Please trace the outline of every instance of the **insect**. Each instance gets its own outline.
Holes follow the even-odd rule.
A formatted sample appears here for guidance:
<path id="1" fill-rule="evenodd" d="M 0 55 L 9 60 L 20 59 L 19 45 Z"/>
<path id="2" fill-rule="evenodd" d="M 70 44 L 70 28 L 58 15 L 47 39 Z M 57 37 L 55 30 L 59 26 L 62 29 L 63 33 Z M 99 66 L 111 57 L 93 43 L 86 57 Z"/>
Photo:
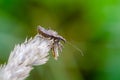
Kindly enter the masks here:
<path id="1" fill-rule="evenodd" d="M 53 39 L 54 40 L 52 48 L 51 47 L 53 55 L 56 60 L 59 55 L 58 52 L 59 49 L 62 53 L 62 50 L 63 46 L 60 41 L 63 41 L 65 44 L 67 42 L 67 44 L 71 45 L 71 46 L 81 53 L 82 56 L 84 56 L 84 55 L 81 49 L 80 49 L 76 46 L 67 41 L 66 42 L 66 39 L 59 35 L 58 34 L 57 32 L 50 29 L 46 29 L 40 26 L 38 28 L 38 33 L 42 35 L 43 37 Z"/>
<path id="2" fill-rule="evenodd" d="M 38 28 L 38 33 L 42 35 L 43 37 L 53 39 L 53 42 L 54 40 L 51 50 L 52 48 L 52 53 L 55 59 L 57 59 L 58 55 L 59 56 L 58 51 L 59 49 L 62 53 L 62 48 L 63 46 L 60 41 L 63 41 L 65 44 L 66 40 L 66 38 L 65 40 L 62 36 L 58 35 L 58 33 L 57 32 L 50 29 L 46 29 L 40 26 Z"/>

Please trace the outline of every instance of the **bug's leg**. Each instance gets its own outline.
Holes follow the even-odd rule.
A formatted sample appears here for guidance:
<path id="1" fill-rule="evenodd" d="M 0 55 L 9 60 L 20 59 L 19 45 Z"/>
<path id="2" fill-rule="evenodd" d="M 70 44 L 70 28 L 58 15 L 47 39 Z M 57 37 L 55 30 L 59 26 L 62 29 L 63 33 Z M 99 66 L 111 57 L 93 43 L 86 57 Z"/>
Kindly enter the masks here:
<path id="1" fill-rule="evenodd" d="M 58 47 L 57 43 L 54 43 L 53 48 L 52 52 L 53 50 L 53 57 L 57 60 L 58 55 L 59 57 L 58 51 Z"/>
<path id="2" fill-rule="evenodd" d="M 55 54 L 54 47 L 51 48 L 52 52 L 52 56 L 55 57 Z"/>
<path id="3" fill-rule="evenodd" d="M 60 42 L 56 45 L 58 45 L 58 49 L 59 49 L 61 53 L 62 51 L 63 46 Z"/>

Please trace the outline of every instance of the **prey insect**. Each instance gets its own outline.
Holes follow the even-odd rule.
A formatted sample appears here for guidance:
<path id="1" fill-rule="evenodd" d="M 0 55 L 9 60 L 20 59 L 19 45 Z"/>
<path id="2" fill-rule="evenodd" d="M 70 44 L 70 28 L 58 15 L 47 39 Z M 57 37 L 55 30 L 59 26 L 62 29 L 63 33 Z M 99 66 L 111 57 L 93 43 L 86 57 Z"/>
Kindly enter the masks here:
<path id="1" fill-rule="evenodd" d="M 62 51 L 63 46 L 60 41 L 63 41 L 65 44 L 66 41 L 62 36 L 58 35 L 58 33 L 57 32 L 50 29 L 46 29 L 40 26 L 38 28 L 38 33 L 44 37 L 50 39 L 54 40 L 53 41 L 53 44 L 51 50 L 52 48 L 52 53 L 54 58 L 57 59 L 58 55 L 59 56 L 58 52 L 60 49 L 61 53 Z"/>

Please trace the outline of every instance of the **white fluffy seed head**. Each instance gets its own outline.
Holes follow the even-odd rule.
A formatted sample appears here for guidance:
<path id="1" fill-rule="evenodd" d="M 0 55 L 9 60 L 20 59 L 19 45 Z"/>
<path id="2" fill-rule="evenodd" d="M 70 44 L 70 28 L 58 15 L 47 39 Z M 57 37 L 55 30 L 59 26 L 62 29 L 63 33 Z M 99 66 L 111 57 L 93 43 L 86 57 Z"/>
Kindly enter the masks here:
<path id="1" fill-rule="evenodd" d="M 41 35 L 36 35 L 32 40 L 32 38 L 27 41 L 27 40 L 23 43 L 19 45 L 18 43 L 17 47 L 16 45 L 13 51 L 11 52 L 7 65 L 3 66 L 1 70 L 0 68 L 0 80 L 24 80 L 28 75 L 29 77 L 29 73 L 33 68 L 33 66 L 45 64 L 48 60 L 49 58 L 48 56 L 49 52 L 51 49 L 53 42 L 54 41 L 43 38 Z"/>
<path id="2" fill-rule="evenodd" d="M 54 35 L 54 38 L 53 36 L 52 38 L 53 34 L 49 35 L 48 34 L 43 32 L 45 34 L 40 34 L 40 33 L 35 36 L 34 38 L 30 38 L 29 40 L 26 39 L 24 43 L 16 45 L 14 49 L 11 53 L 9 57 L 8 61 L 6 65 L 0 66 L 0 80 L 23 80 L 27 77 L 28 77 L 30 72 L 33 68 L 33 66 L 36 66 L 44 64 L 48 61 L 49 57 L 48 58 L 49 52 L 51 49 L 53 52 L 54 57 L 56 60 L 59 55 L 58 54 L 59 49 L 61 52 L 62 50 L 62 45 L 59 40 L 63 40 L 62 39 L 57 33 L 56 31 L 54 34 L 56 33 L 57 35 L 58 36 Z M 55 39 L 58 39 L 58 42 L 55 41 Z M 43 28 L 46 32 L 48 30 L 46 30 Z M 47 32 L 50 33 L 50 30 Z M 47 36 L 49 37 L 46 37 Z"/>

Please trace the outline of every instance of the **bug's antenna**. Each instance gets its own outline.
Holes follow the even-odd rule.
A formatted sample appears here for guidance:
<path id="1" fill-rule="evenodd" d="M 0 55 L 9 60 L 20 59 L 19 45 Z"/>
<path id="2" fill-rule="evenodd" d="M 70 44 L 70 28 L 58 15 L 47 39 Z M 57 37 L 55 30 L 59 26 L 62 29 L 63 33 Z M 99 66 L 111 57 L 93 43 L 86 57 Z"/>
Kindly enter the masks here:
<path id="1" fill-rule="evenodd" d="M 81 49 L 67 41 L 66 40 L 67 43 L 80 52 L 82 56 L 84 56 L 83 51 Z"/>

